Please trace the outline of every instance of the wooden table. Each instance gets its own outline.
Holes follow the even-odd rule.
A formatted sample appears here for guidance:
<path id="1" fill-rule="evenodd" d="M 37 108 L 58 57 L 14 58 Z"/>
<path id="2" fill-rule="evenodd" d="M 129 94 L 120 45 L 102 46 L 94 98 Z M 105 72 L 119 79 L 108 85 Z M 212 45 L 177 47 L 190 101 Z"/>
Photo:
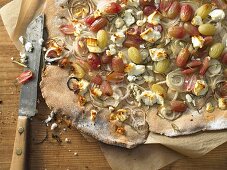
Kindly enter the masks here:
<path id="1" fill-rule="evenodd" d="M 57 170 L 76 169 L 108 170 L 110 168 L 101 151 L 97 141 L 88 142 L 83 138 L 79 132 L 72 128 L 62 132 L 61 138 L 63 142 L 60 144 L 51 138 L 50 128 L 43 125 L 42 121 L 46 119 L 48 114 L 46 105 L 41 104 L 38 106 L 39 114 L 31 121 L 30 128 L 31 133 L 30 137 L 29 154 L 28 165 L 30 170 L 42 170 L 46 169 L 49 170 L 53 169 Z M 0 101 L 3 101 L 0 105 L 0 169 L 5 170 L 9 169 L 12 153 L 17 117 L 19 97 L 19 87 L 15 80 L 22 70 L 22 68 L 12 63 L 10 58 L 12 57 L 16 58 L 19 56 L 17 51 L 10 39 L 3 25 L 2 21 L 0 21 Z M 176 170 L 201 169 L 219 169 L 217 170 L 227 169 L 227 143 L 226 143 L 200 158 L 194 159 L 189 159 L 180 160 L 162 169 L 167 170 L 172 169 Z M 34 144 L 38 141 L 42 140 L 46 136 L 46 131 L 48 131 L 48 139 L 41 144 Z M 11 0 L 0 0 L 0 7 L 10 1 Z M 64 138 L 69 138 L 72 143 L 66 143 Z M 61 129 L 64 128 L 65 124 L 61 124 Z M 78 153 L 77 157 L 74 153 Z"/>

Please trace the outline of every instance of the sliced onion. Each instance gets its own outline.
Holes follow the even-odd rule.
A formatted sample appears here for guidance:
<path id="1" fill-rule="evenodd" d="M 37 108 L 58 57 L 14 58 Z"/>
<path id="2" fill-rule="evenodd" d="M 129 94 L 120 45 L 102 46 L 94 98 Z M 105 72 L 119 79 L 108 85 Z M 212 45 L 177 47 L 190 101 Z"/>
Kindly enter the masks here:
<path id="1" fill-rule="evenodd" d="M 47 62 L 52 62 L 57 61 L 63 58 L 63 56 L 58 57 L 54 58 L 49 58 L 48 55 L 51 51 L 55 51 L 57 49 L 53 48 L 51 48 L 47 50 L 44 57 Z"/>
<path id="2" fill-rule="evenodd" d="M 158 110 L 158 111 L 157 115 L 164 119 L 166 119 L 172 121 L 177 119 L 178 118 L 183 114 L 179 112 L 174 112 L 168 107 L 160 107 Z"/>
<path id="3" fill-rule="evenodd" d="M 208 76 L 217 75 L 221 73 L 222 69 L 221 63 L 217 60 L 215 59 L 211 59 L 213 60 L 210 60 L 208 71 L 209 71 Z"/>
<path id="4" fill-rule="evenodd" d="M 169 88 L 173 90 L 178 91 L 178 92 L 183 91 L 183 87 L 185 78 L 181 73 L 179 70 L 177 70 L 170 72 L 166 77 L 166 83 Z"/>

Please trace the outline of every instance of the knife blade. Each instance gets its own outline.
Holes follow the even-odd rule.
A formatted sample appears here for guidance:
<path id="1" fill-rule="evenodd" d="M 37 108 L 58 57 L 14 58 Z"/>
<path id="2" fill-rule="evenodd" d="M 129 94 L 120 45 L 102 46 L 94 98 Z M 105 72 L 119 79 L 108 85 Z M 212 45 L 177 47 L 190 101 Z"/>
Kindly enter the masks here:
<path id="1" fill-rule="evenodd" d="M 28 130 L 28 122 L 29 118 L 33 116 L 37 113 L 36 109 L 37 101 L 37 94 L 39 78 L 41 58 L 42 56 L 42 45 L 39 41 L 43 39 L 44 21 L 44 14 L 42 14 L 30 22 L 27 28 L 26 33 L 26 42 L 30 42 L 32 44 L 33 48 L 31 52 L 26 52 L 26 56 L 28 57 L 28 69 L 33 72 L 33 76 L 32 80 L 22 85 L 20 95 L 20 102 L 19 106 L 17 126 L 14 144 L 13 154 L 11 164 L 10 170 L 26 170 L 26 146 Z"/>

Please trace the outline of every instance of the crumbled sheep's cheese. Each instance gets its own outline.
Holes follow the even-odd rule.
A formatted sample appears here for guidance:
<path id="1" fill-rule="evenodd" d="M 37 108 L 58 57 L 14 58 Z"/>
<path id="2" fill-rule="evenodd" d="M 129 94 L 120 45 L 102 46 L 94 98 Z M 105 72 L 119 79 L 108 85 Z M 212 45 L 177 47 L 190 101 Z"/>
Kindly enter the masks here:
<path id="1" fill-rule="evenodd" d="M 214 107 L 212 104 L 212 102 L 211 104 L 210 102 L 206 104 L 206 111 L 209 112 L 213 112 L 215 108 Z"/>
<path id="2" fill-rule="evenodd" d="M 159 61 L 163 60 L 167 58 L 167 54 L 165 50 L 166 49 L 160 48 L 153 48 L 149 50 L 150 55 L 152 60 L 155 61 Z"/>
<path id="3" fill-rule="evenodd" d="M 97 97 L 100 97 L 102 94 L 102 92 L 100 88 L 95 88 L 91 89 L 93 95 Z"/>
<path id="4" fill-rule="evenodd" d="M 117 54 L 116 45 L 114 44 L 110 44 L 109 46 L 109 50 L 106 50 L 106 54 L 109 55 L 113 55 Z"/>
<path id="5" fill-rule="evenodd" d="M 25 41 L 23 36 L 21 36 L 20 35 L 19 40 L 23 46 L 25 43 Z"/>
<path id="6" fill-rule="evenodd" d="M 151 43 L 153 43 L 160 39 L 161 37 L 161 33 L 160 32 L 153 29 L 154 28 L 150 28 L 148 29 L 140 34 L 140 35 L 142 39 Z"/>
<path id="7" fill-rule="evenodd" d="M 78 83 L 80 91 L 79 93 L 82 95 L 86 93 L 88 89 L 88 87 L 90 83 L 88 81 L 84 80 L 80 80 Z"/>
<path id="8" fill-rule="evenodd" d="M 154 12 L 148 16 L 147 22 L 154 25 L 158 25 L 160 22 L 161 16 L 159 12 L 157 11 Z"/>
<path id="9" fill-rule="evenodd" d="M 127 75 L 134 76 L 140 75 L 143 74 L 145 71 L 145 66 L 143 65 L 137 65 L 133 63 L 131 63 L 127 65 L 125 69 L 125 72 L 129 74 Z"/>
<path id="10" fill-rule="evenodd" d="M 213 10 L 213 11 L 209 13 L 209 17 L 210 16 L 212 20 L 217 21 L 223 20 L 225 17 L 225 12 L 223 10 L 219 9 L 217 9 Z"/>
<path id="11" fill-rule="evenodd" d="M 151 91 L 145 91 L 141 93 L 140 97 L 142 101 L 143 101 L 145 105 L 150 106 L 154 105 L 157 101 L 157 99 L 156 94 Z"/>
<path id="12" fill-rule="evenodd" d="M 74 25 L 75 30 L 74 35 L 76 36 L 80 35 L 86 28 L 86 26 L 78 22 L 75 24 Z"/>
<path id="13" fill-rule="evenodd" d="M 155 80 L 156 79 L 152 76 L 145 75 L 144 77 L 143 75 L 143 77 L 145 81 L 145 82 L 150 83 L 154 82 Z"/>
<path id="14" fill-rule="evenodd" d="M 208 86 L 206 82 L 203 80 L 197 80 L 195 84 L 195 86 L 193 90 L 193 93 L 197 96 L 205 95 L 206 94 L 208 90 Z"/>
<path id="15" fill-rule="evenodd" d="M 121 28 L 124 24 L 124 20 L 122 18 L 118 17 L 115 21 L 115 26 L 117 29 Z"/>
<path id="16" fill-rule="evenodd" d="M 142 26 L 146 23 L 147 19 L 145 18 L 141 20 L 137 20 L 136 24 L 138 25 L 136 26 Z"/>
<path id="17" fill-rule="evenodd" d="M 70 143 L 71 141 L 69 138 L 65 138 L 65 141 L 66 143 Z"/>
<path id="18" fill-rule="evenodd" d="M 127 80 L 130 82 L 136 81 L 138 79 L 136 78 L 138 77 L 129 75 L 128 77 L 127 75 Z"/>
<path id="19" fill-rule="evenodd" d="M 186 97 L 186 101 L 189 103 L 190 103 L 194 100 L 192 98 L 189 94 L 185 94 L 187 95 L 184 97 Z"/>
<path id="20" fill-rule="evenodd" d="M 124 32 L 120 31 L 119 31 L 115 33 L 111 36 L 111 41 L 113 41 L 117 46 L 121 47 L 123 42 L 124 42 L 125 38 L 125 36 Z"/>
<path id="21" fill-rule="evenodd" d="M 226 110 L 227 108 L 227 99 L 225 98 L 219 98 L 218 101 L 218 107 L 223 110 Z"/>
<path id="22" fill-rule="evenodd" d="M 205 41 L 203 37 L 201 36 L 194 36 L 190 39 L 192 39 L 192 43 L 194 48 L 202 48 Z"/>
<path id="23" fill-rule="evenodd" d="M 164 100 L 163 96 L 160 95 L 156 93 L 155 92 L 156 96 L 157 104 L 164 105 Z"/>
<path id="24" fill-rule="evenodd" d="M 123 19 L 128 27 L 129 26 L 130 26 L 135 23 L 135 19 L 132 14 L 133 10 L 131 9 L 127 9 L 129 10 L 125 10 L 124 19 Z"/>
<path id="25" fill-rule="evenodd" d="M 95 110 L 91 110 L 90 113 L 90 119 L 93 121 L 95 121 L 97 115 L 97 111 Z"/>
<path id="26" fill-rule="evenodd" d="M 28 42 L 25 44 L 25 51 L 28 52 L 32 52 L 33 48 L 33 47 L 32 43 Z"/>
<path id="27" fill-rule="evenodd" d="M 42 37 L 41 39 L 38 40 L 39 45 L 42 45 L 44 41 Z"/>
<path id="28" fill-rule="evenodd" d="M 58 127 L 57 123 L 53 123 L 51 126 L 51 130 L 53 130 Z"/>

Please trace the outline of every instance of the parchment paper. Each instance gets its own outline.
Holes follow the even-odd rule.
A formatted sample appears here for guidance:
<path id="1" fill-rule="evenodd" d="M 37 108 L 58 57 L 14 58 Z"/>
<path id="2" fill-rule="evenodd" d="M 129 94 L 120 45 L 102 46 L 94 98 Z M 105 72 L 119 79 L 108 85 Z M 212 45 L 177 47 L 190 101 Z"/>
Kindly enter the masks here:
<path id="1" fill-rule="evenodd" d="M 191 157 L 196 157 L 201 156 L 207 153 L 213 149 L 227 141 L 227 131 L 214 131 L 212 132 L 208 132 L 198 133 L 193 135 L 180 137 L 170 138 L 163 136 L 151 133 L 148 138 L 146 144 L 130 150 L 118 147 L 101 144 L 101 148 L 107 160 L 112 168 L 118 170 L 135 170 L 144 169 L 142 170 L 151 169 L 158 169 L 167 165 L 175 161 L 184 157 L 183 155 Z M 41 12 L 47 12 L 47 18 L 51 16 L 53 12 L 48 11 L 51 7 L 53 10 L 53 0 L 14 0 L 1 8 L 0 13 L 5 26 L 8 33 L 18 50 L 22 48 L 18 41 L 18 37 L 24 34 L 27 26 L 34 17 Z"/>

